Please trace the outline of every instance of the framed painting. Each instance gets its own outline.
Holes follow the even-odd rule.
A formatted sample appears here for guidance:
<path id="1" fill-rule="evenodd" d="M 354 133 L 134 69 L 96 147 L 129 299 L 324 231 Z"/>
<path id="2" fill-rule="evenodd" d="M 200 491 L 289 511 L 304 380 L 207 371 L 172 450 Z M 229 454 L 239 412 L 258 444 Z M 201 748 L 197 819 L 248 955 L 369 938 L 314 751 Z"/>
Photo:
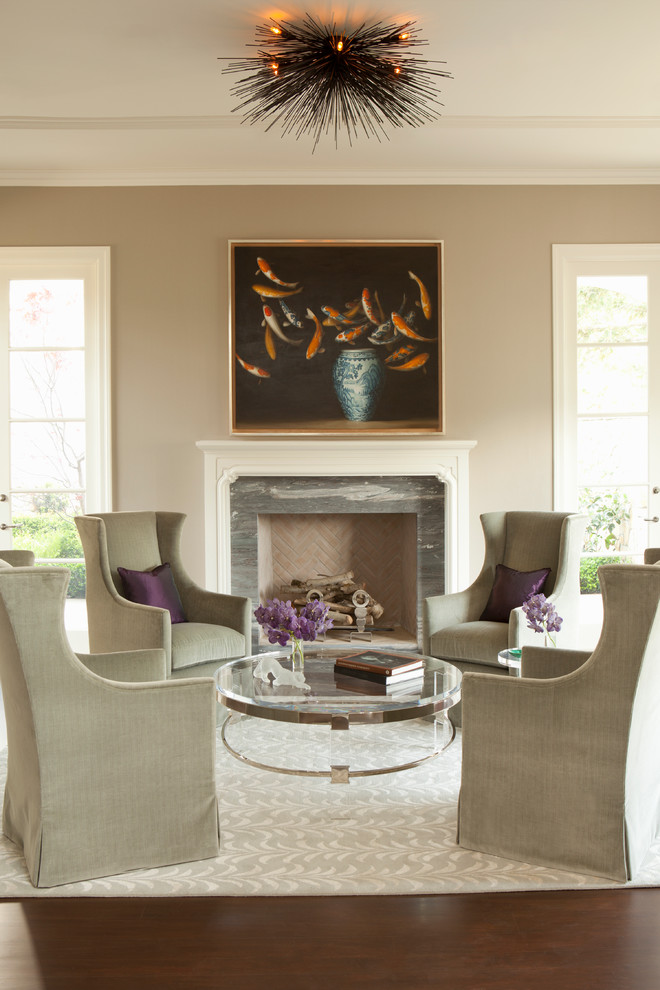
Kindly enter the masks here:
<path id="1" fill-rule="evenodd" d="M 233 433 L 337 434 L 444 433 L 442 242 L 285 241 L 230 241 L 230 274 L 231 420 Z"/>

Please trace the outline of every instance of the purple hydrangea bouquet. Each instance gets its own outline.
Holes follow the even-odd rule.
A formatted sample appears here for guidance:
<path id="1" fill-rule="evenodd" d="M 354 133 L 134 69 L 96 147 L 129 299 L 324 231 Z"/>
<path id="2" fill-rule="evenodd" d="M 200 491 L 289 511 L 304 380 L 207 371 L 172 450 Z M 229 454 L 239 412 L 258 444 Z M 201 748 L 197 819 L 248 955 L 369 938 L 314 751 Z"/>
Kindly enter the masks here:
<path id="1" fill-rule="evenodd" d="M 321 634 L 332 627 L 333 623 L 329 615 L 329 606 L 319 600 L 310 600 L 298 611 L 290 601 L 283 602 L 276 598 L 266 601 L 266 605 L 260 605 L 254 612 L 255 619 L 264 630 L 270 643 L 285 646 L 290 640 L 292 647 L 292 657 L 294 668 L 304 664 L 303 642 L 314 641 Z"/>
<path id="2" fill-rule="evenodd" d="M 560 631 L 563 620 L 557 613 L 555 606 L 549 602 L 544 594 L 536 594 L 527 599 L 522 608 L 528 620 L 527 626 L 536 632 L 543 633 L 545 637 L 555 647 L 557 643 L 552 634 Z"/>

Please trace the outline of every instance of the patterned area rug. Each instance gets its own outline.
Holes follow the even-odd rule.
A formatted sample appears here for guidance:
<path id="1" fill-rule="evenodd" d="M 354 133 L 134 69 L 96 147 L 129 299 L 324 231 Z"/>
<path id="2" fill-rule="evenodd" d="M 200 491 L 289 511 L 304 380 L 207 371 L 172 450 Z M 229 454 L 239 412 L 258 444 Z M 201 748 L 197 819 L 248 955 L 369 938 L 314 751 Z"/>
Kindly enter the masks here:
<path id="1" fill-rule="evenodd" d="M 441 894 L 461 892 L 628 887 L 593 877 L 532 866 L 462 849 L 455 843 L 457 802 L 460 780 L 460 736 L 439 756 L 415 768 L 391 774 L 353 778 L 349 784 L 331 784 L 327 778 L 284 775 L 250 767 L 231 756 L 222 743 L 218 729 L 217 760 L 222 849 L 219 858 L 38 890 L 31 886 L 20 851 L 8 839 L 0 837 L 0 893 L 1 897 L 326 895 Z M 244 752 L 293 765 L 303 759 L 309 770 L 328 762 L 329 730 L 323 727 L 287 726 L 247 719 L 231 730 L 227 737 Z M 432 742 L 432 724 L 419 723 L 359 728 L 335 735 L 351 736 L 351 764 L 376 765 L 392 753 L 412 759 Z M 660 886 L 660 841 L 634 883 L 628 886 Z M 4 790 L 7 750 L 0 754 L 0 792 Z"/>

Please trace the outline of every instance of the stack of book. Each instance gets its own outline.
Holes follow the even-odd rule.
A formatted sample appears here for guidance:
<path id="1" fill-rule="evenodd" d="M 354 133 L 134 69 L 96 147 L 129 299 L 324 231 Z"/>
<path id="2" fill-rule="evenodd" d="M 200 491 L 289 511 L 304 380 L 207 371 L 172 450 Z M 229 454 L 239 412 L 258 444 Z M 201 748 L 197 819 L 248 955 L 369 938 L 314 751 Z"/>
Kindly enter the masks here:
<path id="1" fill-rule="evenodd" d="M 402 682 L 422 678 L 424 673 L 424 662 L 422 658 L 407 654 L 390 653 L 376 650 L 368 650 L 337 658 L 334 667 L 335 674 L 368 680 L 381 685 L 393 686 Z"/>

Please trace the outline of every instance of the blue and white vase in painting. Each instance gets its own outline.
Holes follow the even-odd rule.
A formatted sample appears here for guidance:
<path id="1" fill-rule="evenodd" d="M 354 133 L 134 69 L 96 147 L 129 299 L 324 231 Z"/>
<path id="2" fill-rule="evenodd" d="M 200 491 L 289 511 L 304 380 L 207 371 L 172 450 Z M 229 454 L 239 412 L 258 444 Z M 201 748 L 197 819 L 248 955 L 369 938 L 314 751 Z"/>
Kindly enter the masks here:
<path id="1" fill-rule="evenodd" d="M 385 373 L 382 362 L 373 348 L 364 349 L 346 349 L 341 351 L 333 366 L 333 384 L 345 418 L 350 421 L 363 422 L 373 418 L 384 387 Z"/>

